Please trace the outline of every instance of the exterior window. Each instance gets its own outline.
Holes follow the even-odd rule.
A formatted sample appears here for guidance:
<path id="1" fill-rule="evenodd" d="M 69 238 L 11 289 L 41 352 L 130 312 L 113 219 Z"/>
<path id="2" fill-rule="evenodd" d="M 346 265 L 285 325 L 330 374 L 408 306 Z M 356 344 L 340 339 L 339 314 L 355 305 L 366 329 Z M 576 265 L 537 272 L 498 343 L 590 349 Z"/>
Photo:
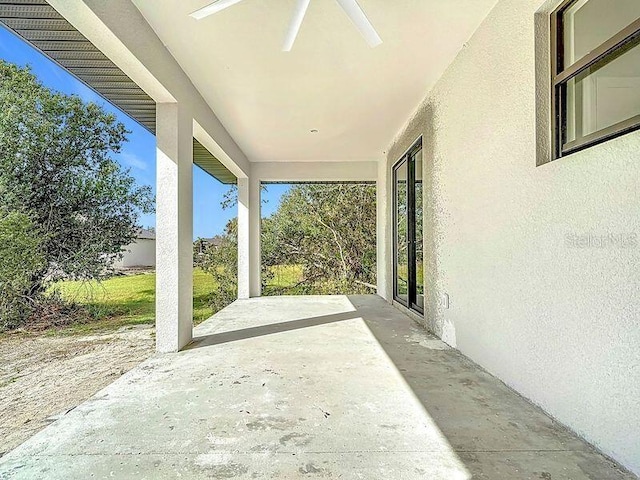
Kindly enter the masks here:
<path id="1" fill-rule="evenodd" d="M 555 159 L 640 128 L 640 0 L 566 0 L 551 15 L 552 81 L 553 151 Z"/>

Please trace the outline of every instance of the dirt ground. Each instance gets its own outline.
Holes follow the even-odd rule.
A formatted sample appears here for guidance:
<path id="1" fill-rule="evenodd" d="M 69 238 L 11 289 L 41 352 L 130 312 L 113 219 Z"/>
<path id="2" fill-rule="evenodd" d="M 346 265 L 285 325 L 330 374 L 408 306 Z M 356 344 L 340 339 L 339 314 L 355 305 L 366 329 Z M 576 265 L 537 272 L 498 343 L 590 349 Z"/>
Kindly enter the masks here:
<path id="1" fill-rule="evenodd" d="M 135 327 L 124 327 L 118 331 L 101 334 L 56 336 L 16 334 L 0 337 L 0 456 L 14 448 L 55 420 L 56 416 L 66 413 L 151 355 L 154 350 L 154 329 L 150 326 L 143 325 Z"/>

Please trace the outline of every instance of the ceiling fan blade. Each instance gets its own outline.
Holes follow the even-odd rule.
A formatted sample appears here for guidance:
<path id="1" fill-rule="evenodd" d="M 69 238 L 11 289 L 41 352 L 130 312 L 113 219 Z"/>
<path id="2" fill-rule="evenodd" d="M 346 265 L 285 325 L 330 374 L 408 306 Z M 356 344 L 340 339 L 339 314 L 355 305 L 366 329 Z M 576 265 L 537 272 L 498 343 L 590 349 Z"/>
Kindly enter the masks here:
<path id="1" fill-rule="evenodd" d="M 290 52 L 296 39 L 300 29 L 303 20 L 309 5 L 310 0 L 298 0 L 295 12 L 290 24 L 286 35 L 284 44 L 282 50 L 285 52 Z"/>
<path id="2" fill-rule="evenodd" d="M 240 2 L 241 0 L 217 0 L 212 3 L 190 14 L 191 17 L 199 20 L 209 16 Z"/>
<path id="3" fill-rule="evenodd" d="M 362 9 L 357 2 L 357 0 L 336 0 L 359 31 L 371 48 L 381 44 L 382 40 Z"/>

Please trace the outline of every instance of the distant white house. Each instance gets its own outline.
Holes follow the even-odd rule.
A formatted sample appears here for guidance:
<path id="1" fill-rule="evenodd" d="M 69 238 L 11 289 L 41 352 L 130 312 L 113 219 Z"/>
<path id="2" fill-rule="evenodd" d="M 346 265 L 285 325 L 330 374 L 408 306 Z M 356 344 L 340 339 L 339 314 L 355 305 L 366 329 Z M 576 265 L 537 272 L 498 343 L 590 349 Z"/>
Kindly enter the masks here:
<path id="1" fill-rule="evenodd" d="M 156 237 L 155 232 L 147 229 L 140 229 L 135 241 L 124 247 L 124 256 L 113 264 L 116 269 L 122 269 L 138 267 L 155 268 L 156 264 Z"/>

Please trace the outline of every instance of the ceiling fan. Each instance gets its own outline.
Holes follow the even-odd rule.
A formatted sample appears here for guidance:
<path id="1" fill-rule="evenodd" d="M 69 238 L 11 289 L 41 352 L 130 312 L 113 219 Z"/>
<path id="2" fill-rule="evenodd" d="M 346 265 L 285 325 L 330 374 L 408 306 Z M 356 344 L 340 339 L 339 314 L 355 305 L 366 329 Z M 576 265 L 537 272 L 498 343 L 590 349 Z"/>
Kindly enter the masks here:
<path id="1" fill-rule="evenodd" d="M 337 2 L 364 38 L 370 47 L 375 47 L 382 43 L 382 40 L 356 0 L 336 0 Z M 286 52 L 291 51 L 294 43 L 311 0 L 297 0 L 296 8 L 287 32 L 282 50 Z M 200 20 L 218 12 L 242 1 L 243 0 L 217 0 L 212 3 L 190 14 L 191 17 Z"/>

